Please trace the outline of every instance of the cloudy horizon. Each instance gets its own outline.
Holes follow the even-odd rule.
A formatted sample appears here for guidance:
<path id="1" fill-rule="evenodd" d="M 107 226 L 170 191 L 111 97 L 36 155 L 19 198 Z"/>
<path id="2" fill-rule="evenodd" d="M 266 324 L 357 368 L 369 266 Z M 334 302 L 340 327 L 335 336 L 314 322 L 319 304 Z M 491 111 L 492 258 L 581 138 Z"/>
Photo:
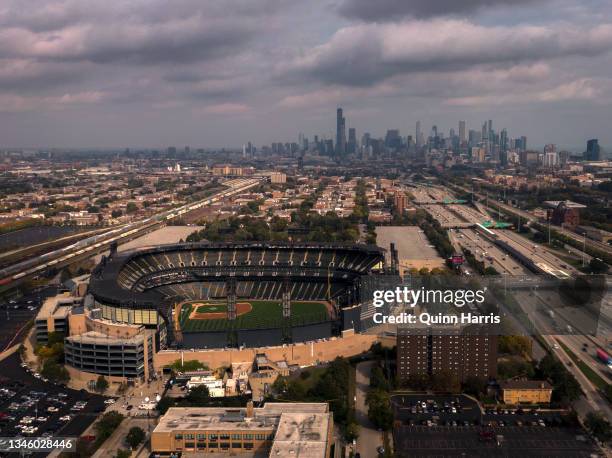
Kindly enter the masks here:
<path id="1" fill-rule="evenodd" d="M 602 0 L 436 0 L 333 0 L 317 2 L 293 2 L 289 0 L 176 0 L 169 4 L 161 0 L 95 2 L 90 0 L 6 0 L 0 8 L 0 147 L 120 148 L 125 147 L 236 147 L 248 141 L 260 146 L 275 141 L 297 141 L 298 134 L 334 137 L 336 106 L 344 107 L 348 126 L 383 137 L 387 129 L 398 128 L 402 135 L 413 135 L 417 119 L 426 134 L 434 123 L 446 133 L 464 119 L 470 129 L 479 130 L 485 120 L 492 119 L 496 130 L 506 127 L 511 137 L 526 135 L 530 147 L 551 143 L 578 150 L 590 138 L 599 138 L 604 149 L 612 144 L 609 125 L 612 112 L 612 5 Z"/>

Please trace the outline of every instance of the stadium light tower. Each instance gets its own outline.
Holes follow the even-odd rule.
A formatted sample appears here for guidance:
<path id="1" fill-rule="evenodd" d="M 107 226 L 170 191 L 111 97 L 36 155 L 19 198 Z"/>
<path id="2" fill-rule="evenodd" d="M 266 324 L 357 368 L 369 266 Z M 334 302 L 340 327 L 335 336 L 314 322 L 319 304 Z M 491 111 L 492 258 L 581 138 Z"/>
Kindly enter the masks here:
<path id="1" fill-rule="evenodd" d="M 290 318 L 291 314 L 290 295 L 291 297 L 291 284 L 288 276 L 283 279 L 282 305 L 283 318 L 288 319 Z"/>
<path id="2" fill-rule="evenodd" d="M 226 284 L 227 292 L 227 318 L 229 321 L 236 320 L 237 315 L 236 312 L 236 300 L 237 296 L 236 291 L 236 281 L 235 277 L 229 277 Z"/>

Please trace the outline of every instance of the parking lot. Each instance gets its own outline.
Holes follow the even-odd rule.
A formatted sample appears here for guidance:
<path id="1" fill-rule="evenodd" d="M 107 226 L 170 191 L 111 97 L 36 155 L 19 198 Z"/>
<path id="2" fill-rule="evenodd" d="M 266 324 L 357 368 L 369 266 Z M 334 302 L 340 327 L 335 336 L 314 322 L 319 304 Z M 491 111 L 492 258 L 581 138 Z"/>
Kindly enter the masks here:
<path id="1" fill-rule="evenodd" d="M 25 331 L 24 325 L 30 320 L 34 318 L 38 312 L 42 303 L 46 298 L 57 294 L 58 290 L 56 286 L 48 286 L 17 299 L 12 299 L 0 304 L 0 352 L 19 342 Z"/>
<path id="2" fill-rule="evenodd" d="M 88 393 L 84 391 L 77 391 L 37 378 L 21 366 L 20 356 L 17 352 L 2 361 L 2 371 L 0 375 L 0 436 L 7 437 L 78 436 L 83 433 L 86 429 L 105 408 L 105 397 Z"/>
<path id="3" fill-rule="evenodd" d="M 423 426 L 402 426 L 394 428 L 394 440 L 396 456 L 403 457 L 435 457 L 470 456 L 503 457 L 514 456 L 536 457 L 589 457 L 597 450 L 579 429 L 554 427 L 545 428 L 537 427 L 521 427 L 487 428 L 476 426 L 454 428 L 446 426 L 429 427 Z"/>
<path id="4" fill-rule="evenodd" d="M 398 456 L 434 456 L 438 457 L 451 456 L 582 456 L 588 457 L 596 449 L 580 428 L 566 426 L 566 422 L 559 412 L 530 409 L 482 409 L 477 402 L 465 395 L 444 396 L 401 394 L 392 396 L 391 400 L 394 411 L 394 418 L 399 421 L 394 430 L 395 449 Z"/>
<path id="5" fill-rule="evenodd" d="M 562 426 L 563 422 L 561 414 L 557 411 L 538 410 L 529 408 L 515 409 L 481 409 L 477 402 L 465 396 L 394 395 L 391 399 L 394 410 L 395 418 L 408 425 L 443 426 L 496 426 L 503 427 L 507 426 L 530 427 Z"/>

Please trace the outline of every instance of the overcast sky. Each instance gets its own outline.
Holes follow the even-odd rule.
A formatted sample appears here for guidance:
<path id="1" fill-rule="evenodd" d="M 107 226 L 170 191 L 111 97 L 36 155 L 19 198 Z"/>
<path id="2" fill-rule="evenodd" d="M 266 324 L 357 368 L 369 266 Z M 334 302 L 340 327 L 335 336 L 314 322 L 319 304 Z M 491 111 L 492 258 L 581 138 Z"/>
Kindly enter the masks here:
<path id="1" fill-rule="evenodd" d="M 322 1 L 260 0 L 4 0 L 0 1 L 0 145 L 28 147 L 219 147 L 238 147 L 248 140 L 258 145 L 279 141 L 296 141 L 299 133 L 333 137 L 336 106 L 344 107 L 348 126 L 382 137 L 388 128 L 399 128 L 402 135 L 414 134 L 415 122 L 420 119 L 426 135 L 434 123 L 446 133 L 463 118 L 470 128 L 479 129 L 484 120 L 493 119 L 495 129 L 507 128 L 511 137 L 526 135 L 530 147 L 552 142 L 565 147 L 582 147 L 588 138 L 599 138 L 604 148 L 612 144 L 612 2 L 601 0 L 333 0 Z"/>

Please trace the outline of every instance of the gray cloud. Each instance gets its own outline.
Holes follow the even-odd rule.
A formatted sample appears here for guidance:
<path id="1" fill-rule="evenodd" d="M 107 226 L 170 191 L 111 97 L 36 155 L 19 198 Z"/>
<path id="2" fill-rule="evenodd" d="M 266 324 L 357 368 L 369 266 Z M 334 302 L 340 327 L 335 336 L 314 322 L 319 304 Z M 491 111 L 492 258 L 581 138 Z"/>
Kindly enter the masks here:
<path id="1" fill-rule="evenodd" d="M 437 19 L 428 21 L 412 21 L 389 24 L 363 24 L 347 27 L 336 32 L 329 41 L 308 51 L 293 61 L 287 72 L 288 76 L 306 75 L 326 83 L 354 86 L 366 86 L 375 84 L 395 75 L 428 71 L 451 72 L 482 65 L 513 65 L 520 62 L 528 62 L 574 56 L 596 56 L 608 53 L 612 45 L 612 24 L 603 24 L 587 30 L 567 25 L 563 27 L 541 26 L 482 26 L 463 20 Z"/>
<path id="2" fill-rule="evenodd" d="M 284 6 L 286 0 L 265 0 L 258 2 L 243 0 L 228 0 L 221 2 L 213 0 L 175 0 L 170 3 L 160 0 L 141 2 L 77 0 L 34 0 L 29 8 L 23 8 L 23 1 L 9 0 L 0 10 L 0 57 L 64 61 L 88 61 L 101 63 L 128 62 L 149 64 L 163 62 L 190 62 L 226 56 L 244 50 L 260 26 L 262 21 Z"/>
<path id="3" fill-rule="evenodd" d="M 435 16 L 462 15 L 469 14 L 481 9 L 495 7 L 515 7 L 536 2 L 540 0 L 374 0 L 343 0 L 338 9 L 340 14 L 351 19 L 357 19 L 369 22 L 382 21 L 398 21 L 408 17 L 419 18 L 427 18 Z"/>
<path id="4" fill-rule="evenodd" d="M 256 143 L 293 139 L 300 130 L 307 134 L 333 135 L 334 109 L 338 103 L 346 108 L 350 125 L 378 134 L 386 128 L 412 126 L 417 117 L 436 124 L 455 123 L 458 115 L 477 113 L 496 118 L 506 112 L 505 125 L 529 136 L 531 128 L 540 136 L 534 112 L 565 136 L 603 137 L 609 130 L 596 129 L 604 123 L 598 116 L 610 117 L 610 61 L 608 51 L 612 44 L 612 11 L 605 1 L 559 0 L 553 12 L 545 0 L 464 0 L 429 2 L 422 0 L 333 0 L 329 2 L 302 2 L 279 0 L 2 0 L 0 8 L 0 137 L 5 145 L 74 145 L 78 146 L 187 144 L 209 146 L 235 146 L 251 140 Z M 580 132 L 574 133 L 575 123 L 569 124 L 565 108 L 584 121 Z M 329 9 L 329 3 L 339 6 L 340 16 Z M 531 119 L 525 128 L 520 126 L 524 119 Z"/>

